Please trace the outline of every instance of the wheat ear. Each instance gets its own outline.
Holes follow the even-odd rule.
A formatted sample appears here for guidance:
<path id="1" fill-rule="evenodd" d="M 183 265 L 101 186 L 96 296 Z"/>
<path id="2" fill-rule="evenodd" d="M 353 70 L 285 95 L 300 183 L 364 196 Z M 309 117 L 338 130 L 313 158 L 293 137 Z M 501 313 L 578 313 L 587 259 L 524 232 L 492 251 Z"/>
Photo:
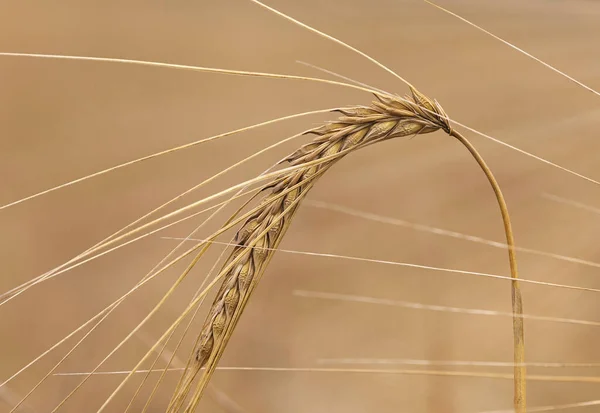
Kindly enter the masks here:
<path id="1" fill-rule="evenodd" d="M 190 401 L 184 411 L 189 412 L 194 411 L 210 378 L 253 291 L 290 224 L 299 204 L 314 184 L 307 180 L 323 173 L 346 154 L 316 165 L 311 164 L 316 160 L 345 152 L 349 152 L 383 140 L 433 132 L 441 129 L 450 134 L 452 130 L 445 112 L 438 103 L 427 98 L 412 87 L 411 95 L 404 98 L 380 96 L 369 107 L 361 106 L 338 110 L 344 115 L 335 121 L 309 132 L 318 135 L 313 141 L 303 146 L 285 160 L 292 165 L 308 165 L 274 180 L 270 193 L 264 197 L 262 205 L 245 223 L 233 239 L 235 245 L 225 268 L 220 274 L 224 280 L 207 317 L 195 349 L 195 359 L 189 371 L 185 372 L 177 387 L 167 411 L 171 413 L 182 411 L 184 403 L 196 378 L 204 367 Z M 307 181 L 281 198 L 282 191 L 303 181 Z"/>
<path id="2" fill-rule="evenodd" d="M 292 171 L 274 181 L 269 193 L 263 200 L 262 207 L 249 217 L 234 238 L 234 247 L 226 266 L 220 275 L 224 280 L 202 328 L 195 350 L 195 359 L 189 371 L 185 372 L 176 389 L 167 411 L 171 413 L 180 412 L 196 378 L 204 367 L 190 401 L 184 411 L 188 413 L 195 411 L 204 390 L 210 379 L 248 300 L 290 224 L 299 204 L 313 185 L 314 181 L 302 184 L 281 198 L 281 191 L 323 173 L 343 156 L 315 165 L 309 164 L 304 168 Z M 506 203 L 499 186 L 491 171 L 473 145 L 462 135 L 451 128 L 448 117 L 440 105 L 411 87 L 411 95 L 403 99 L 378 95 L 370 107 L 355 107 L 339 110 L 343 116 L 336 120 L 310 132 L 318 136 L 285 159 L 292 165 L 300 165 L 342 152 L 350 152 L 373 143 L 393 138 L 433 132 L 441 129 L 461 142 L 474 157 L 490 182 L 500 206 L 508 244 L 512 283 L 515 365 L 515 410 L 519 413 L 525 412 L 525 385 L 524 350 L 521 295 L 517 281 L 517 270 L 513 236 Z"/>

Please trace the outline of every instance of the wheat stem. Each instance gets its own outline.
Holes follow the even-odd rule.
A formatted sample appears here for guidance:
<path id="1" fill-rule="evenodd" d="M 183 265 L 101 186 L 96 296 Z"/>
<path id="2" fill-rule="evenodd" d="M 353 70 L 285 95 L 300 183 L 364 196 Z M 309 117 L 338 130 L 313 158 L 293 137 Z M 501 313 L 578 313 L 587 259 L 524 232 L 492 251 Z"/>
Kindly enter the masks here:
<path id="1" fill-rule="evenodd" d="M 508 251 L 512 282 L 511 284 L 513 320 L 514 360 L 515 365 L 514 372 L 514 405 L 516 413 L 526 413 L 526 369 L 524 365 L 525 361 L 524 333 L 522 300 L 521 293 L 518 281 L 518 274 L 514 238 L 509 214 L 505 199 L 499 186 L 492 172 L 474 146 L 465 137 L 455 130 L 451 130 L 450 135 L 455 138 L 465 146 L 477 162 L 480 167 L 485 174 L 495 194 L 501 213 L 508 247 Z"/>

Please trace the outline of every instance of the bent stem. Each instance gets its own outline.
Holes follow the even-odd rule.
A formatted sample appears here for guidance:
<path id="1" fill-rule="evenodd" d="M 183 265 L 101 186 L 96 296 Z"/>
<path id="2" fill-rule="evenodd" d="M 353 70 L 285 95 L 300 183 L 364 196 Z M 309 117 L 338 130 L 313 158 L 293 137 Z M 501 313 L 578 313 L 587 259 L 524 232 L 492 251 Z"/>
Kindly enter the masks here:
<path id="1" fill-rule="evenodd" d="M 514 364 L 514 408 L 516 413 L 526 413 L 526 371 L 524 353 L 524 331 L 522 299 L 521 293 L 518 281 L 518 274 L 514 238 L 510 219 L 506 202 L 499 185 L 496 180 L 492 172 L 474 146 L 463 136 L 455 130 L 451 130 L 449 135 L 460 141 L 469 151 L 475 159 L 487 177 L 492 187 L 495 194 L 501 211 L 507 243 L 512 282 L 511 283 L 513 320 Z"/>

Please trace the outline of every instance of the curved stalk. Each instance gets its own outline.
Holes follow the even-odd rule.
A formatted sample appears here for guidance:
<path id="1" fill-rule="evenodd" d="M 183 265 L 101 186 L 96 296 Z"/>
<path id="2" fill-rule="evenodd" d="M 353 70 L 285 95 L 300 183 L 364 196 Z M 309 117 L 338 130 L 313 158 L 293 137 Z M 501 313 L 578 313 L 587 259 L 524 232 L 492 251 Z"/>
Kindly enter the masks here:
<path id="1" fill-rule="evenodd" d="M 463 136 L 455 130 L 451 130 L 449 134 L 463 144 L 469 151 L 475 159 L 485 174 L 489 181 L 495 194 L 501 211 L 507 243 L 511 275 L 513 279 L 511 283 L 512 301 L 513 323 L 514 363 L 514 409 L 516 413 L 526 413 L 526 371 L 524 353 L 524 331 L 522 299 L 521 293 L 518 281 L 518 274 L 514 238 L 510 219 L 506 202 L 499 185 L 492 172 L 474 146 Z"/>

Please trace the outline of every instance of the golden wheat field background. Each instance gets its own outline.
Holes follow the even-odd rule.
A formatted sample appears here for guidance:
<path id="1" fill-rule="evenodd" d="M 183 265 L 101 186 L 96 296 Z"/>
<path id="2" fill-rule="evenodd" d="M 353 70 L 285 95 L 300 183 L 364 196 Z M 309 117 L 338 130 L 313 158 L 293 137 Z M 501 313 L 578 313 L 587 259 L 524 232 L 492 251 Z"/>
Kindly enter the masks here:
<path id="1" fill-rule="evenodd" d="M 474 413 L 512 409 L 512 333 L 510 283 L 506 279 L 396 265 L 404 263 L 510 277 L 505 249 L 490 242 L 505 242 L 497 203 L 486 179 L 463 147 L 442 132 L 376 144 L 344 158 L 315 185 L 291 226 L 275 256 L 234 333 L 219 366 L 247 368 L 217 371 L 198 411 L 235 413 L 378 412 Z M 1 56 L 0 61 L 0 205 L 138 157 L 273 118 L 316 109 L 369 104 L 374 96 L 348 88 L 290 80 L 259 79 L 100 62 L 66 61 Z M 470 26 L 420 0 L 322 1 L 269 0 L 269 4 L 374 56 L 442 105 L 450 117 L 493 137 L 593 179 L 600 180 L 600 97 Z M 407 86 L 365 59 L 244 0 L 164 2 L 36 1 L 0 3 L 0 51 L 111 57 L 332 78 L 297 61 L 307 62 L 393 93 L 406 94 Z M 59 265 L 173 197 L 262 148 L 338 116 L 326 114 L 300 118 L 220 139 L 124 168 L 0 210 L 0 289 L 3 293 Z M 509 205 L 518 247 L 537 251 L 518 251 L 521 278 L 600 290 L 600 186 L 470 132 L 464 131 L 494 170 Z M 36 286 L 0 306 L 0 383 L 132 287 L 187 235 L 201 222 L 203 215 L 122 248 Z M 525 320 L 526 360 L 531 363 L 583 363 L 585 367 L 529 366 L 528 406 L 560 406 L 599 399 L 600 367 L 600 293 L 522 283 L 525 314 L 550 318 Z M 600 88 L 600 3 L 590 0 L 466 1 L 439 1 L 443 5 L 595 89 Z M 147 284 L 122 304 L 58 369 L 59 373 L 91 371 L 145 316 L 186 266 L 188 259 Z M 215 244 L 161 311 L 99 369 L 103 371 L 129 371 L 187 305 L 224 247 Z M 263 154 L 174 204 L 180 207 L 255 176 L 311 138 L 302 137 Z M 78 340 L 82 332 L 0 388 L 0 411 L 8 412 Z M 59 411 L 96 412 L 124 375 L 94 375 Z M 51 412 L 84 376 L 52 376 L 16 410 L 24 412 Z M 169 371 L 148 411 L 163 412 L 180 374 Z M 208 299 L 194 323 L 173 367 L 184 364 L 210 303 Z M 137 374 L 105 411 L 123 412 L 144 375 Z M 202 239 L 217 230 L 238 205 L 238 201 L 194 235 Z M 130 410 L 141 411 L 159 374 L 153 372 Z M 506 314 L 468 314 L 448 307 Z M 428 371 L 461 372 L 455 376 L 433 376 Z M 590 412 L 600 408 L 593 404 L 569 409 Z M 469 377 L 489 372 L 503 377 Z M 218 240 L 229 243 L 232 230 Z"/>

